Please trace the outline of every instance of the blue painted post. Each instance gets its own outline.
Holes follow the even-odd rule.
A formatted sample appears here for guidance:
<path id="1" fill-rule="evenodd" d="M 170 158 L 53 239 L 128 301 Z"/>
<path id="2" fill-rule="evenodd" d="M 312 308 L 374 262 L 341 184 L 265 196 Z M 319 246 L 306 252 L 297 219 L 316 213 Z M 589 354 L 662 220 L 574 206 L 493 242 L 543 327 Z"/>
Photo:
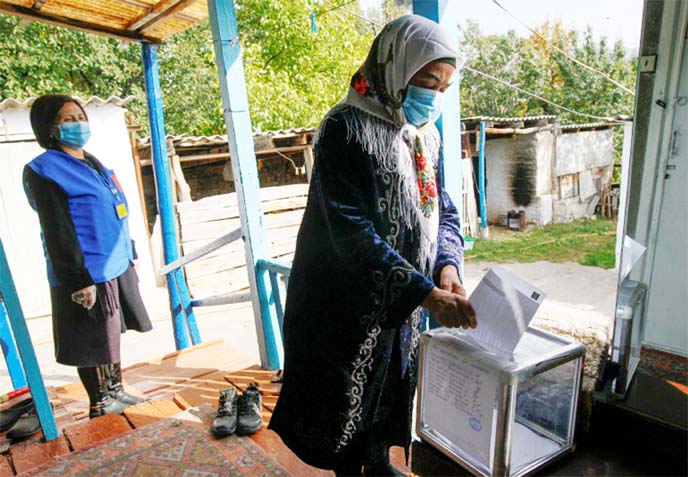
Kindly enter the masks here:
<path id="1" fill-rule="evenodd" d="M 230 150 L 231 162 L 237 195 L 245 244 L 246 258 L 254 315 L 262 367 L 268 369 L 281 369 L 283 360 L 283 348 L 279 325 L 274 308 L 274 300 L 269 285 L 268 271 L 258 265 L 258 260 L 268 257 L 263 228 L 258 173 L 256 162 L 237 24 L 233 2 L 224 0 L 208 0 L 209 14 L 219 78 Z"/>
<path id="2" fill-rule="evenodd" d="M 480 123 L 479 154 L 479 171 L 478 175 L 480 208 L 481 224 L 480 230 L 481 238 L 485 239 L 489 238 L 489 230 L 487 221 L 486 204 L 485 179 L 485 144 L 486 138 L 485 123 L 481 121 Z"/>
<path id="3" fill-rule="evenodd" d="M 18 355 L 13 335 L 9 323 L 5 305 L 0 292 L 0 345 L 5 358 L 6 364 L 14 389 L 18 389 L 27 385 L 26 377 Z"/>
<path id="4" fill-rule="evenodd" d="M 52 410 L 28 330 L 8 264 L 3 245 L 0 239 L 0 293 L 4 301 L 13 333 L 16 341 L 19 354 L 23 366 L 42 430 L 46 440 L 52 440 L 59 437 L 59 433 Z"/>
<path id="5" fill-rule="evenodd" d="M 175 226 L 169 164 L 168 160 L 161 91 L 156 46 L 142 42 L 142 59 L 144 72 L 150 129 L 154 176 L 155 176 L 159 217 L 161 224 L 165 265 L 179 258 L 177 236 Z M 182 349 L 201 342 L 186 282 L 182 272 L 179 268 L 166 276 L 173 323 L 176 349 Z"/>
<path id="6" fill-rule="evenodd" d="M 445 93 L 443 113 L 436 123 L 442 138 L 442 178 L 445 189 L 461 215 L 463 208 L 463 192 L 461 154 L 461 134 L 459 84 L 458 74 L 454 83 Z M 458 34 L 457 29 L 458 15 L 457 2 L 453 0 L 413 0 L 413 13 L 430 19 L 440 24 L 455 38 L 458 46 Z"/>
<path id="7" fill-rule="evenodd" d="M 461 153 L 461 134 L 459 84 L 459 75 L 451 86 L 445 93 L 443 112 L 436 124 L 442 137 L 442 169 L 440 174 L 443 186 L 461 215 L 463 208 L 463 191 Z M 457 2 L 453 0 L 413 0 L 413 13 L 430 19 L 442 25 L 455 39 L 458 47 L 458 38 L 457 29 L 458 15 Z M 436 328 L 440 326 L 428 312 L 427 328 Z M 463 262 L 459 265 L 463 270 Z"/>

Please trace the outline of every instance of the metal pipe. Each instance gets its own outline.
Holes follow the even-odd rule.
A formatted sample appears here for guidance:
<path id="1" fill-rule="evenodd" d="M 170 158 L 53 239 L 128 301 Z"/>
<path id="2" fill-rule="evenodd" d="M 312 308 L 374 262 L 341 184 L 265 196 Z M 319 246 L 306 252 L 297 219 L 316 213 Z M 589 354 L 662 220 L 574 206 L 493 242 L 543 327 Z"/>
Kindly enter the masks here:
<path id="1" fill-rule="evenodd" d="M 177 237 L 173 209 L 172 190 L 170 182 L 170 169 L 167 155 L 166 138 L 163 115 L 162 96 L 157 59 L 157 49 L 155 45 L 142 43 L 142 57 L 151 136 L 151 146 L 159 215 L 161 224 L 164 258 L 166 264 L 175 261 L 179 256 Z M 188 330 L 192 330 L 195 335 L 193 341 L 200 342 L 198 331 L 185 278 L 179 269 L 167 275 L 167 285 L 173 322 L 175 343 L 177 350 L 191 346 L 190 336 Z"/>
<path id="2" fill-rule="evenodd" d="M 14 389 L 18 389 L 27 385 L 26 377 L 18 354 L 14 339 L 8 319 L 5 305 L 0 292 L 0 343 L 4 355 L 7 368 Z"/>
<path id="3" fill-rule="evenodd" d="M 486 131 L 485 123 L 481 121 L 480 123 L 479 142 L 479 195 L 480 205 L 481 227 L 480 233 L 482 239 L 487 239 L 489 236 L 489 230 L 487 220 L 485 185 L 485 153 Z"/>

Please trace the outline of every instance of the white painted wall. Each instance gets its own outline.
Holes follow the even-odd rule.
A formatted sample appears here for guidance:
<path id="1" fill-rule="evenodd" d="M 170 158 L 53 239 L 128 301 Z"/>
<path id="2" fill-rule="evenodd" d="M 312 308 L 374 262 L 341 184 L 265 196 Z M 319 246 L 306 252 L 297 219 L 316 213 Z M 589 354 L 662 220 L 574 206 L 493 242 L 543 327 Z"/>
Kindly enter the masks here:
<path id="1" fill-rule="evenodd" d="M 39 233 L 40 228 L 37 215 L 30 208 L 24 194 L 21 179 L 24 165 L 43 151 L 33 139 L 30 125 L 28 109 L 7 109 L 0 112 L 0 199 L 0 237 L 5 248 L 22 307 L 27 318 L 50 314 L 49 292 L 41 243 Z M 112 103 L 92 104 L 85 107 L 91 126 L 92 136 L 85 148 L 107 166 L 115 171 L 128 199 L 130 210 L 129 224 L 132 237 L 136 242 L 138 255 L 137 271 L 143 288 L 155 287 L 147 235 L 140 202 L 133 160 L 124 115 L 125 109 Z"/>
<path id="2" fill-rule="evenodd" d="M 512 137 L 488 140 L 486 146 L 486 186 L 488 223 L 498 223 L 500 214 L 505 214 L 510 210 L 525 210 L 528 222 L 543 224 L 551 220 L 551 197 L 541 198 L 540 196 L 551 194 L 552 190 L 552 167 L 554 155 L 554 138 L 551 132 L 545 131 L 533 134 L 512 136 Z M 515 204 L 513 197 L 513 169 L 519 158 L 532 158 L 534 168 L 532 177 L 534 188 L 534 193 L 531 203 L 526 207 Z"/>

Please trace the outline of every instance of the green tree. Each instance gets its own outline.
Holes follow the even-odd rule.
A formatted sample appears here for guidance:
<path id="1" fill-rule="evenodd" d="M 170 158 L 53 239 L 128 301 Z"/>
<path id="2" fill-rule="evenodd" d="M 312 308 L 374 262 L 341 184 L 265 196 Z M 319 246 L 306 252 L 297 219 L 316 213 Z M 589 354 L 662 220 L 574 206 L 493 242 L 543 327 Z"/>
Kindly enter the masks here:
<path id="1" fill-rule="evenodd" d="M 527 37 L 519 37 L 512 31 L 504 35 L 483 35 L 475 23 L 469 22 L 461 28 L 462 40 L 460 47 L 466 58 L 467 66 L 492 75 L 575 111 L 602 117 L 632 114 L 634 97 L 598 74 L 594 73 L 574 62 L 551 45 L 555 45 L 562 51 L 597 70 L 602 72 L 633 90 L 636 72 L 636 59 L 628 57 L 619 41 L 610 48 L 606 39 L 596 40 L 589 28 L 583 33 L 565 29 L 560 23 L 545 23 L 534 30 L 538 33 Z M 467 117 L 477 115 L 508 116 L 554 114 L 561 116 L 563 123 L 589 122 L 593 119 L 567 112 L 544 101 L 527 95 L 470 71 L 464 71 L 461 87 L 462 115 Z"/>
<path id="2" fill-rule="evenodd" d="M 86 34 L 81 32 L 34 22 L 25 27 L 21 18 L 0 14 L 0 99 L 11 97 L 21 99 L 50 92 L 58 92 L 86 97 L 93 95 L 107 97 L 111 95 L 143 97 L 143 80 L 140 63 L 140 51 L 137 46 L 124 44 L 117 40 Z"/>

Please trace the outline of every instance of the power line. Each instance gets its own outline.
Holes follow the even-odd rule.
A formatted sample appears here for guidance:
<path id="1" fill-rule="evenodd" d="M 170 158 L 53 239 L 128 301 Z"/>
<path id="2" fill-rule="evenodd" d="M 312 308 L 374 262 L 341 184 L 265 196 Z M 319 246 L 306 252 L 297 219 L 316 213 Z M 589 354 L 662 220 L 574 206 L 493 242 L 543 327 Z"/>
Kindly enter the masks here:
<path id="1" fill-rule="evenodd" d="M 577 64 L 598 75 L 601 76 L 628 93 L 635 96 L 635 92 L 619 82 L 615 80 L 605 73 L 594 68 L 584 63 L 572 56 L 556 45 L 550 42 L 539 33 L 518 18 L 508 10 L 497 0 L 492 0 L 497 6 L 519 23 L 543 41 Z"/>
<path id="2" fill-rule="evenodd" d="M 363 20 L 368 22 L 374 26 L 383 27 L 384 27 L 384 25 L 376 21 L 347 9 L 343 8 L 343 6 L 336 6 L 338 7 L 335 7 L 340 9 L 344 12 Z M 333 3 L 327 0 L 324 2 L 330 5 L 334 5 Z"/>
<path id="3" fill-rule="evenodd" d="M 534 93 L 528 91 L 516 85 L 510 83 L 494 76 L 488 74 L 465 65 L 461 68 L 463 69 L 479 75 L 486 77 L 503 85 L 517 90 L 523 93 L 545 102 L 558 108 L 577 115 L 591 118 L 605 121 L 606 122 L 611 122 L 609 117 L 605 117 L 584 113 L 579 112 L 563 106 Z"/>

